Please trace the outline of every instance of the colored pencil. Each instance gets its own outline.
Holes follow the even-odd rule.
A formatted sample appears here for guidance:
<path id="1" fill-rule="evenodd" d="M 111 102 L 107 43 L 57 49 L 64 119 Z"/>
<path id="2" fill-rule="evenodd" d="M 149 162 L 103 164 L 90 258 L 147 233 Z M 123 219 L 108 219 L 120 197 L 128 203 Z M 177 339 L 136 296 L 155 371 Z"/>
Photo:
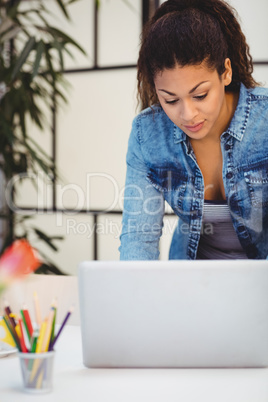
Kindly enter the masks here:
<path id="1" fill-rule="evenodd" d="M 33 328 L 30 316 L 28 309 L 24 305 L 23 312 L 24 316 L 28 330 L 30 336 L 29 339 L 30 340 L 33 334 Z"/>
<path id="2" fill-rule="evenodd" d="M 0 317 L 0 326 L 2 326 L 4 330 L 4 336 L 1 337 L 1 340 L 5 343 L 9 344 L 11 346 L 16 347 L 16 342 L 15 344 L 14 338 L 10 332 L 9 327 L 7 325 L 6 320 L 5 322 L 4 317 Z"/>
<path id="3" fill-rule="evenodd" d="M 21 309 L 20 311 L 21 315 L 26 331 L 29 341 L 29 342 L 31 341 L 31 337 L 33 330 L 31 324 L 28 319 L 27 313 L 25 314 L 26 309 Z M 29 326 L 30 324 L 30 328 Z"/>
<path id="4" fill-rule="evenodd" d="M 38 338 L 38 332 L 34 332 L 32 337 L 31 348 L 31 353 L 35 353 L 36 351 L 37 342 Z"/>
<path id="5" fill-rule="evenodd" d="M 42 324 L 41 327 L 39 335 L 37 342 L 36 351 L 36 353 L 41 353 L 41 350 L 46 329 L 47 323 L 47 319 L 45 319 Z"/>
<path id="6" fill-rule="evenodd" d="M 56 310 L 52 306 L 48 316 L 46 329 L 44 335 L 43 341 L 41 347 L 41 352 L 45 352 L 48 351 L 49 344 L 51 336 L 52 324 L 54 315 L 54 311 Z"/>
<path id="7" fill-rule="evenodd" d="M 15 330 L 10 322 L 9 318 L 6 314 L 5 316 L 3 316 L 4 321 L 14 341 L 18 350 L 20 351 L 21 349 L 20 342 Z"/>
<path id="8" fill-rule="evenodd" d="M 28 352 L 25 342 L 23 330 L 22 323 L 22 321 L 19 317 L 19 321 L 20 333 L 20 340 L 21 348 L 22 352 L 26 353 Z"/>
<path id="9" fill-rule="evenodd" d="M 36 349 L 36 353 L 41 353 L 41 349 L 43 344 L 44 336 L 46 331 L 47 323 L 47 318 L 45 318 L 45 319 L 41 325 L 41 327 L 39 335 L 37 342 Z M 33 381 L 34 378 L 38 369 L 38 367 L 41 363 L 42 362 L 38 360 L 40 359 L 38 359 L 34 361 L 33 366 L 31 370 L 30 381 Z"/>
<path id="10" fill-rule="evenodd" d="M 42 379 L 43 378 L 43 374 L 46 367 L 46 363 L 47 363 L 45 360 L 41 360 L 43 361 L 40 361 L 38 367 L 35 363 L 34 372 L 34 376 L 31 375 L 30 382 L 31 386 L 34 388 L 40 388 Z M 36 362 L 37 361 L 33 362 L 36 363 Z"/>
<path id="11" fill-rule="evenodd" d="M 15 329 L 16 323 L 13 316 L 12 317 L 12 312 L 8 303 L 6 302 L 8 301 L 5 301 L 5 305 L 4 309 L 8 317 L 10 317 L 10 320 L 14 329 Z"/>
<path id="12" fill-rule="evenodd" d="M 21 338 L 21 331 L 20 326 L 18 323 L 15 328 L 15 330 L 17 334 L 18 337 Z"/>
<path id="13" fill-rule="evenodd" d="M 55 301 L 51 307 L 48 315 L 42 323 L 41 321 L 40 330 L 34 331 L 29 312 L 25 306 L 20 310 L 21 318 L 13 314 L 8 304 L 5 305 L 5 314 L 3 318 L 6 327 L 10 335 L 8 335 L 10 339 L 12 338 L 19 351 L 26 353 L 28 352 L 35 353 L 42 353 L 53 350 L 54 346 L 74 309 L 72 305 L 64 318 L 56 335 L 55 336 L 55 331 L 57 308 L 57 304 Z M 35 294 L 36 316 L 40 318 L 39 312 L 40 313 L 36 291 Z M 33 377 L 37 369 L 34 364 L 34 371 L 32 375 Z"/>
<path id="14" fill-rule="evenodd" d="M 57 340 L 68 320 L 70 316 L 73 311 L 73 307 L 71 307 L 67 313 L 61 325 L 61 326 L 50 347 L 50 350 L 54 350 L 53 349 Z"/>
<path id="15" fill-rule="evenodd" d="M 55 326 L 56 322 L 57 308 L 57 302 L 56 300 L 54 305 L 55 309 L 53 320 L 52 326 L 51 337 L 50 343 L 52 343 L 55 337 Z"/>

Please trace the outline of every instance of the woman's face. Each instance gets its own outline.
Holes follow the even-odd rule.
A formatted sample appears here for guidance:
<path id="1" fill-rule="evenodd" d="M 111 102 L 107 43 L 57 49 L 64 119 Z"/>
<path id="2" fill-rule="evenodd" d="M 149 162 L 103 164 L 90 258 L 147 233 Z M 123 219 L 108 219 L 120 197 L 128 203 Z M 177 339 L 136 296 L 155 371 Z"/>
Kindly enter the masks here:
<path id="1" fill-rule="evenodd" d="M 225 92 L 225 86 L 230 84 L 232 77 L 232 72 L 230 60 L 226 58 L 225 63 L 225 71 L 220 78 L 218 74 L 217 70 L 208 69 L 205 62 L 199 65 L 189 65 L 182 67 L 178 65 L 172 69 L 166 69 L 156 74 L 154 82 L 159 101 L 163 109 L 172 122 L 187 134 L 190 138 L 199 140 L 204 138 L 215 137 L 219 137 L 229 123 L 231 111 L 231 106 L 227 99 Z"/>

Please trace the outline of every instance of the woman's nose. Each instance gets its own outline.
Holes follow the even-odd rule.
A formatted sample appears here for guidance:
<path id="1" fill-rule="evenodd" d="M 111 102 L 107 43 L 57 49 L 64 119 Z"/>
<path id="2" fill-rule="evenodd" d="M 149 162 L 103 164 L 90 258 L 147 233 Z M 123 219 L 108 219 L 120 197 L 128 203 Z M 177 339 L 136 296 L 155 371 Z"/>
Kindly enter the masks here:
<path id="1" fill-rule="evenodd" d="M 186 123 L 193 123 L 194 118 L 196 117 L 198 113 L 195 105 L 191 102 L 188 102 L 186 101 L 182 103 L 181 108 L 181 116 L 182 120 Z"/>

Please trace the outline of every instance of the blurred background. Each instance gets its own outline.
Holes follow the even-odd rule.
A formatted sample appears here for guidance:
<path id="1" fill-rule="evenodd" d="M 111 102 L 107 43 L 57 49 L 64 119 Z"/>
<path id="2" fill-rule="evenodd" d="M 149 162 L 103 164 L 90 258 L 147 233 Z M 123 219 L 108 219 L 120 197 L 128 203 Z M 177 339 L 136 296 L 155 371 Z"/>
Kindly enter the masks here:
<path id="1" fill-rule="evenodd" d="M 64 76 L 70 84 L 67 90 L 68 104 L 64 104 L 55 110 L 47 110 L 47 116 L 50 123 L 44 131 L 40 131 L 35 127 L 31 127 L 30 134 L 52 158 L 59 173 L 57 180 L 40 174 L 30 178 L 27 176 L 14 182 L 16 193 L 14 197 L 17 217 L 27 214 L 30 218 L 24 221 L 24 225 L 37 227 L 54 238 L 53 248 L 33 234 L 30 240 L 33 245 L 44 252 L 64 273 L 76 275 L 78 263 L 83 260 L 119 260 L 119 238 L 121 227 L 121 213 L 123 206 L 123 195 L 126 167 L 125 163 L 127 144 L 133 118 L 139 111 L 136 99 L 136 63 L 138 55 L 141 30 L 143 25 L 162 1 L 142 0 L 100 0 L 98 8 L 94 0 L 80 0 L 69 6 L 70 22 L 66 21 L 53 0 L 46 0 L 46 4 L 51 3 L 51 19 L 54 25 L 67 32 L 85 49 L 87 55 L 73 51 L 74 58 L 65 58 Z M 268 0 L 233 0 L 229 2 L 238 10 L 242 27 L 249 43 L 254 62 L 254 78 L 264 86 L 268 87 L 268 27 L 267 23 L 268 7 Z M 167 259 L 170 240 L 176 219 L 167 208 L 164 231 L 160 246 L 161 259 Z M 15 225 L 14 230 L 16 234 L 20 234 L 21 227 Z"/>

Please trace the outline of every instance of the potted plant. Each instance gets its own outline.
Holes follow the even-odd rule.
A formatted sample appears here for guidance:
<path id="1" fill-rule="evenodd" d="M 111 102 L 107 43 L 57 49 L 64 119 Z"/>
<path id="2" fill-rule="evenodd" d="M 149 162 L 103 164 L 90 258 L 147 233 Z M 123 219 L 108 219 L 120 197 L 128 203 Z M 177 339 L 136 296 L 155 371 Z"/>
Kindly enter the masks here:
<path id="1" fill-rule="evenodd" d="M 3 188 L 15 175 L 31 171 L 36 172 L 41 170 L 47 175 L 54 177 L 57 173 L 51 159 L 43 150 L 29 133 L 29 127 L 36 125 L 40 130 L 44 129 L 46 122 L 46 114 L 43 106 L 53 109 L 61 102 L 67 102 L 65 95 L 66 81 L 63 74 L 65 53 L 70 55 L 73 48 L 78 48 L 81 52 L 85 53 L 78 43 L 68 35 L 57 28 L 51 25 L 49 2 L 42 0 L 0 0 L 0 168 L 2 176 L 2 189 L 0 193 L 3 194 Z M 14 234 L 12 229 L 14 224 L 14 212 L 3 203 L 3 196 L 0 200 L 1 218 L 7 222 L 9 230 L 5 230 L 5 238 L 0 246 L 2 250 L 14 240 Z M 71 4 L 79 0 L 54 0 L 66 19 L 70 19 L 68 9 Z M 54 249 L 53 238 L 36 229 L 36 235 Z M 61 273 L 50 262 L 46 267 L 50 267 L 54 273 Z M 27 237 L 26 231 L 21 237 Z"/>

